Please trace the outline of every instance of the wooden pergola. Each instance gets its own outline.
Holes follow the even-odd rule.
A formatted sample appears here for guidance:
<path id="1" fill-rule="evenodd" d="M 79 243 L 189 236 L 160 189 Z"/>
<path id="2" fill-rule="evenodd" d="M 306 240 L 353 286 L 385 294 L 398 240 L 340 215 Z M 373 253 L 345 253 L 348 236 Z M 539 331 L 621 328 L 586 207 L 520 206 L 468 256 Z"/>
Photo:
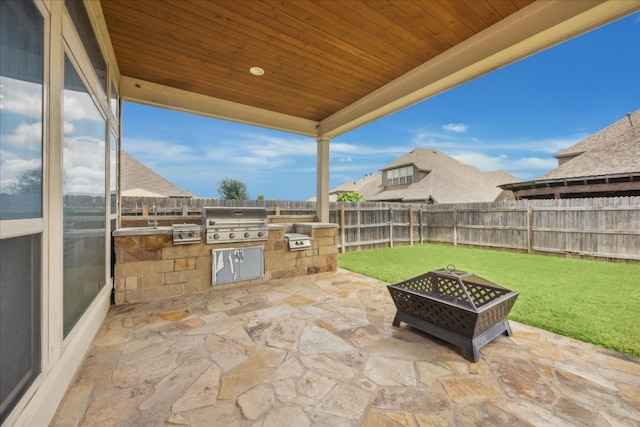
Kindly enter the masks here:
<path id="1" fill-rule="evenodd" d="M 329 140 L 348 131 L 629 14 L 640 9 L 639 0 L 543 0 L 405 1 L 383 0 L 358 1 L 192 0 L 99 0 L 99 7 L 90 8 L 94 17 L 105 22 L 109 33 L 102 36 L 114 48 L 121 99 L 310 136 L 317 139 L 317 179 L 318 221 L 329 221 Z"/>

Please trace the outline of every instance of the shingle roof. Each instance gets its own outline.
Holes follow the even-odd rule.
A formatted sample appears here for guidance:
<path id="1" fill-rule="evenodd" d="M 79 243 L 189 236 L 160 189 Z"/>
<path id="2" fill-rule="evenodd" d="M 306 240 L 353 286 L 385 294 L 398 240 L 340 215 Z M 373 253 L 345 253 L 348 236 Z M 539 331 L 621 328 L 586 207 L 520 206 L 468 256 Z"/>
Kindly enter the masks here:
<path id="1" fill-rule="evenodd" d="M 380 191 L 382 176 L 377 173 L 371 173 L 356 181 L 344 183 L 330 191 L 330 194 L 340 194 L 346 192 L 357 192 L 367 199 L 373 196 Z"/>
<path id="2" fill-rule="evenodd" d="M 558 158 L 575 155 L 589 151 L 595 148 L 600 148 L 608 144 L 612 141 L 616 141 L 620 139 L 626 139 L 630 137 L 629 132 L 640 127 L 640 109 L 632 114 L 628 117 L 626 116 L 598 132 L 575 144 L 567 148 L 553 157 Z"/>
<path id="3" fill-rule="evenodd" d="M 393 189 L 381 192 L 369 199 L 373 201 L 392 200 L 400 200 L 406 202 L 422 202 L 429 200 L 438 203 L 476 202 L 493 201 L 501 195 L 502 191 L 498 186 L 505 183 L 517 181 L 517 178 L 502 171 L 497 171 L 485 173 L 472 166 L 462 163 L 440 151 L 435 149 L 416 148 L 382 168 L 382 171 L 413 164 L 420 170 L 428 173 L 425 177 L 415 182 L 405 189 Z"/>
<path id="4" fill-rule="evenodd" d="M 156 193 L 146 190 L 142 188 L 135 188 L 132 189 L 121 191 L 121 196 L 126 197 L 140 197 L 159 198 L 166 197 L 165 195 Z"/>
<path id="5" fill-rule="evenodd" d="M 166 179 L 125 152 L 121 151 L 120 161 L 121 193 L 125 195 L 155 194 L 161 197 L 195 197 L 192 193 L 178 187 Z"/>
<path id="6" fill-rule="evenodd" d="M 635 173 L 640 172 L 640 109 L 630 116 L 631 124 L 627 116 L 610 126 L 566 149 L 555 157 L 561 157 L 569 155 L 576 155 L 578 156 L 560 165 L 555 169 L 536 179 L 535 181 L 567 178 L 586 177 Z"/>

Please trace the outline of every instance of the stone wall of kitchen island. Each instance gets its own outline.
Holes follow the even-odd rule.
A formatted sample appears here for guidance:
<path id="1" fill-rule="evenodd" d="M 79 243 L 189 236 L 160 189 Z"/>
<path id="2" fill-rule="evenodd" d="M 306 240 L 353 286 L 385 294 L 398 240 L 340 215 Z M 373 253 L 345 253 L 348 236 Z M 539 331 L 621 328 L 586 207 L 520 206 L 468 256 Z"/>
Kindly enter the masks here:
<path id="1" fill-rule="evenodd" d="M 214 287 L 234 287 L 262 283 L 271 280 L 289 278 L 337 270 L 337 224 L 310 223 L 303 225 L 302 232 L 311 236 L 312 247 L 306 250 L 290 252 L 283 233 L 291 231 L 291 225 L 283 224 L 274 224 L 269 226 L 269 240 L 264 242 L 252 242 L 217 244 L 209 245 L 205 243 L 206 235 L 203 231 L 200 243 L 173 245 L 171 229 L 167 228 L 136 234 L 136 229 L 122 229 L 114 232 L 115 265 L 114 280 L 114 297 L 116 305 L 157 299 L 187 296 L 207 292 L 212 289 L 211 254 L 213 249 L 236 248 L 264 245 L 264 274 L 262 278 L 217 285 Z M 301 232 L 300 224 L 296 224 L 297 231 Z"/>

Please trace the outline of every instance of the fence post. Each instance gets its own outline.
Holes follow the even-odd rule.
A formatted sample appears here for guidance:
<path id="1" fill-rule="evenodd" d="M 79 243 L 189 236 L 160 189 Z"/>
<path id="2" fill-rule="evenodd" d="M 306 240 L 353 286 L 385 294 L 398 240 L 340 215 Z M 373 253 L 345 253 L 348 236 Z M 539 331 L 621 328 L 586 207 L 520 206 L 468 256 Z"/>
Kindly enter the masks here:
<path id="1" fill-rule="evenodd" d="M 389 234 L 389 238 L 390 248 L 393 248 L 393 208 L 391 207 L 389 207 L 389 225 L 390 229 Z"/>
<path id="2" fill-rule="evenodd" d="M 420 243 L 423 244 L 424 242 L 423 223 L 423 212 L 422 207 L 420 207 L 419 212 L 419 227 Z"/>
<path id="3" fill-rule="evenodd" d="M 410 245 L 413 245 L 414 243 L 414 237 L 413 223 L 414 225 L 413 218 L 413 209 L 410 205 L 409 210 L 409 233 Z"/>
<path id="4" fill-rule="evenodd" d="M 453 211 L 453 245 L 457 247 L 457 234 L 458 216 L 458 212 L 457 208 L 454 208 Z"/>
<path id="5" fill-rule="evenodd" d="M 344 205 L 340 205 L 340 224 L 341 232 L 340 230 L 341 248 L 341 253 L 345 253 L 346 252 L 345 243 L 345 210 Z"/>
<path id="6" fill-rule="evenodd" d="M 528 252 L 529 254 L 533 253 L 533 209 L 530 204 L 531 203 L 528 203 L 527 214 L 527 242 Z"/>
<path id="7" fill-rule="evenodd" d="M 358 203 L 357 206 L 357 215 L 356 220 L 357 228 L 356 241 L 358 242 L 358 246 L 359 250 L 361 246 L 360 242 L 363 241 L 363 237 L 362 218 L 362 213 L 361 209 L 362 207 L 360 203 Z"/>

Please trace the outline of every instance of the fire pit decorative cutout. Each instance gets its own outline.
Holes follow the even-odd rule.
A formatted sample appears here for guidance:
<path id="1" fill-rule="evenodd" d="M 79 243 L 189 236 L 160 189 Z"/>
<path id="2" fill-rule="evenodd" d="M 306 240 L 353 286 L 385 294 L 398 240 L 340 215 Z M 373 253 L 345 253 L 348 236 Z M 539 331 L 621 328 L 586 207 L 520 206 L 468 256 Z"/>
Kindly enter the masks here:
<path id="1" fill-rule="evenodd" d="M 456 270 L 452 265 L 444 269 L 434 270 L 419 276 L 387 286 L 398 311 L 393 322 L 393 326 L 399 327 L 402 322 L 462 348 L 464 358 L 476 363 L 480 359 L 479 349 L 503 333 L 508 336 L 512 335 L 507 317 L 519 293 L 505 288 L 470 272 Z"/>

